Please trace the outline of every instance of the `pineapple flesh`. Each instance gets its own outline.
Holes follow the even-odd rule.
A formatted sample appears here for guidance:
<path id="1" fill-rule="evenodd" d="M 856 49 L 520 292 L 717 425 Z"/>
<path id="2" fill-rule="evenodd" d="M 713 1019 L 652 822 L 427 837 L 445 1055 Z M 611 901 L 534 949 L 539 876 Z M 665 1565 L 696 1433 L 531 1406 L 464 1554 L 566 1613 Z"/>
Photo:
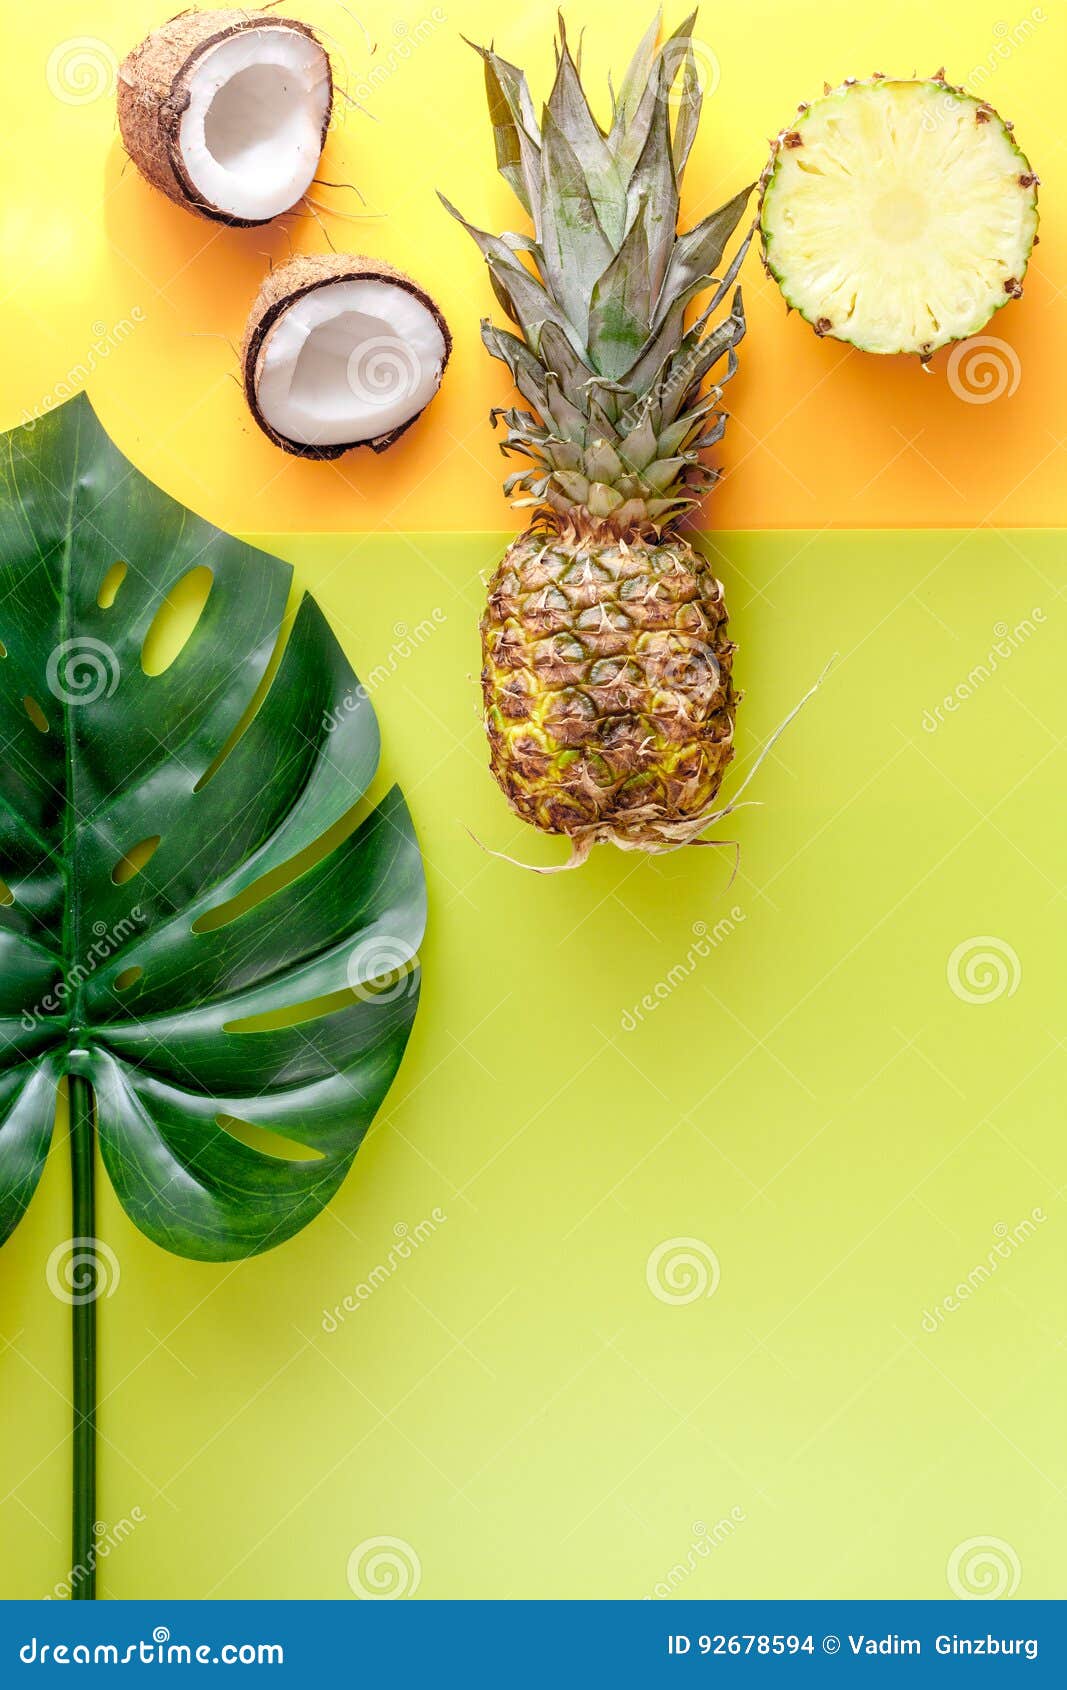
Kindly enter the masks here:
<path id="1" fill-rule="evenodd" d="M 777 136 L 762 184 L 760 219 L 764 261 L 786 299 L 817 331 L 873 353 L 916 353 L 925 360 L 946 343 L 978 333 L 997 309 L 1019 295 L 1037 230 L 1037 179 L 1013 138 L 1011 127 L 987 104 L 946 83 L 941 75 L 928 81 L 854 80 L 799 108 L 792 125 Z"/>
<path id="2" fill-rule="evenodd" d="M 501 449 L 526 460 L 504 489 L 533 514 L 530 527 L 509 549 L 490 582 L 482 625 L 482 685 L 492 772 L 517 815 L 545 832 L 570 836 L 575 863 L 598 841 L 655 853 L 690 842 L 716 815 L 715 800 L 731 752 L 736 702 L 723 590 L 711 566 L 676 528 L 717 477 L 701 454 L 723 436 L 722 388 L 734 371 L 745 319 L 736 279 L 749 239 L 721 264 L 752 190 L 744 190 L 682 235 L 678 232 L 679 188 L 700 115 L 701 94 L 689 20 L 659 46 L 655 23 L 643 39 L 616 95 L 607 130 L 593 118 L 561 21 L 553 89 L 538 121 L 523 73 L 488 49 L 480 48 L 499 167 L 533 224 L 533 234 L 495 236 L 474 228 L 444 202 L 475 239 L 487 262 L 495 295 L 516 332 L 482 322 L 485 347 L 507 365 L 525 405 L 493 411 L 506 430 Z"/>

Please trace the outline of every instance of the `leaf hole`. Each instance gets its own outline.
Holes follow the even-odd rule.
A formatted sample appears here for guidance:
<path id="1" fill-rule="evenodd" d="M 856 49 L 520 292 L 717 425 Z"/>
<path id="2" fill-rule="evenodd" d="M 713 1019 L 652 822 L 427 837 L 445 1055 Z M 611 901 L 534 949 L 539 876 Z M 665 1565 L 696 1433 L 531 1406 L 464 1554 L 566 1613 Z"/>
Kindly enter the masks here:
<path id="1" fill-rule="evenodd" d="M 160 844 L 161 835 L 146 837 L 135 844 L 119 859 L 112 871 L 111 877 L 116 886 L 125 884 L 142 871 Z"/>
<path id="2" fill-rule="evenodd" d="M 228 1034 L 241 1034 L 278 1030 L 321 1018 L 338 1010 L 352 1007 L 354 993 L 347 987 L 328 994 L 279 1009 L 262 1012 L 225 1023 L 222 1031 Z"/>
<path id="3" fill-rule="evenodd" d="M 113 983 L 114 989 L 119 992 L 124 992 L 130 989 L 143 976 L 144 970 L 140 965 L 130 965 L 119 972 L 116 976 Z"/>
<path id="4" fill-rule="evenodd" d="M 233 897 L 201 914 L 191 923 L 193 933 L 200 934 L 210 932 L 230 923 L 265 901 L 317 864 L 349 836 L 367 813 L 368 799 L 365 795 L 324 833 L 294 856 L 258 878 Z"/>
<path id="5" fill-rule="evenodd" d="M 2 640 L 0 640 L 0 659 L 6 658 L 8 654 L 8 649 Z"/>
<path id="6" fill-rule="evenodd" d="M 24 695 L 22 702 L 28 718 L 36 729 L 43 734 L 47 734 L 49 730 L 49 725 L 46 717 L 38 701 L 28 695 Z"/>
<path id="7" fill-rule="evenodd" d="M 14 903 L 14 895 L 5 880 L 0 876 L 0 906 L 6 906 Z"/>
<path id="8" fill-rule="evenodd" d="M 201 564 L 186 572 L 168 592 L 156 613 L 145 637 L 141 654 L 141 665 L 146 676 L 155 677 L 165 672 L 177 659 L 193 634 L 206 605 L 213 581 L 212 571 Z"/>
<path id="9" fill-rule="evenodd" d="M 240 719 L 211 763 L 196 782 L 193 791 L 198 793 L 213 777 L 241 739 L 256 716 L 276 676 L 290 637 L 302 594 L 295 588 L 291 593 L 280 625 L 274 649 L 254 693 Z"/>
<path id="10" fill-rule="evenodd" d="M 100 609 L 110 609 L 114 603 L 119 590 L 128 572 L 128 566 L 124 561 L 118 560 L 110 567 L 103 578 L 97 597 L 97 603 Z"/>
<path id="11" fill-rule="evenodd" d="M 221 1112 L 215 1117 L 217 1126 L 230 1136 L 250 1149 L 277 1160 L 297 1162 L 308 1162 L 323 1159 L 323 1153 L 268 1129 Z"/>

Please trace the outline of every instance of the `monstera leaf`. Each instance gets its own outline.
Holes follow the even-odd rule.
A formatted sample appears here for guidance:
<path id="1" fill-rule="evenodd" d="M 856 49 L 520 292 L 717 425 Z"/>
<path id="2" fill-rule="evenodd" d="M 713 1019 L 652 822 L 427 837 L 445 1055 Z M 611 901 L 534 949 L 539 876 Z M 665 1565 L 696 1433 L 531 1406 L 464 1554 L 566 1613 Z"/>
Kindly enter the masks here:
<path id="1" fill-rule="evenodd" d="M 147 1236 L 179 1255 L 216 1260 L 244 1257 L 279 1243 L 307 1224 L 337 1189 L 397 1069 L 416 1009 L 415 953 L 424 927 L 424 878 L 410 816 L 397 789 L 319 861 L 307 850 L 356 805 L 377 767 L 380 740 L 373 711 L 313 599 L 303 598 L 274 673 L 270 670 L 290 589 L 290 567 L 210 527 L 147 482 L 111 445 L 84 397 L 7 436 L 0 481 L 0 719 L 4 744 L 0 805 L 0 1243 L 28 1205 L 50 1146 L 57 1082 L 65 1073 L 93 1087 L 101 1157 L 126 1213 Z M 157 618 L 191 571 L 210 572 L 210 590 L 192 633 L 162 673 L 145 672 Z"/>

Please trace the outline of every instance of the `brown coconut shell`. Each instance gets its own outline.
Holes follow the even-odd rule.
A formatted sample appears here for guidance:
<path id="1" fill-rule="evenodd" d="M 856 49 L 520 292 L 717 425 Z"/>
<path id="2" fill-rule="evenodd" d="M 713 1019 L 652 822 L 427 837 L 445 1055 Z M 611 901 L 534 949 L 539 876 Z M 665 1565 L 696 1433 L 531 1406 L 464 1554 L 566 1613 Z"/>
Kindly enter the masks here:
<path id="1" fill-rule="evenodd" d="M 328 283 L 358 279 L 389 281 L 417 298 L 434 317 L 445 343 L 442 377 L 452 351 L 452 337 L 446 321 L 434 299 L 409 276 L 382 259 L 349 253 L 298 255 L 272 270 L 262 284 L 252 305 L 241 347 L 242 379 L 246 401 L 256 423 L 272 442 L 291 454 L 322 461 L 336 459 L 354 447 L 367 446 L 379 453 L 389 449 L 419 418 L 421 410 L 395 429 L 371 439 L 328 445 L 306 445 L 279 434 L 261 413 L 256 390 L 261 358 L 268 333 L 279 317 L 301 297 Z"/>
<path id="2" fill-rule="evenodd" d="M 180 121 L 190 102 L 189 81 L 199 59 L 217 44 L 239 33 L 262 28 L 289 29 L 323 45 L 307 24 L 263 11 L 224 9 L 179 14 L 150 35 L 123 60 L 117 78 L 117 106 L 120 131 L 126 150 L 146 180 L 184 208 L 196 214 L 231 227 L 253 227 L 273 219 L 241 219 L 203 201 L 187 174 L 178 141 Z M 319 151 L 325 142 L 333 105 L 332 69 L 328 55 L 329 91 Z"/>

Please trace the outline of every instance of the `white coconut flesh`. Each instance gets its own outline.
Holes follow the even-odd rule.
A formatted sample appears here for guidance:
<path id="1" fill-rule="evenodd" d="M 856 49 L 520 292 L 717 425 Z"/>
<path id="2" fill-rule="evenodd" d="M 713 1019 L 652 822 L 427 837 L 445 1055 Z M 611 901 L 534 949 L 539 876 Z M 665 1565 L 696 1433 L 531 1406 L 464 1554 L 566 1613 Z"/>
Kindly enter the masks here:
<path id="1" fill-rule="evenodd" d="M 178 145 L 186 173 L 198 197 L 227 216 L 249 221 L 265 220 L 291 208 L 309 188 L 318 168 L 331 89 L 329 60 L 319 43 L 301 32 L 282 27 L 244 29 L 222 41 L 198 58 L 186 76 L 190 99 L 179 126 Z"/>
<path id="2" fill-rule="evenodd" d="M 360 278 L 327 282 L 287 305 L 268 331 L 258 356 L 255 378 L 256 400 L 262 417 L 276 433 L 302 446 L 333 446 L 370 441 L 403 426 L 420 413 L 439 388 L 446 355 L 445 337 L 436 317 L 423 300 L 401 285 L 382 279 Z"/>
<path id="3" fill-rule="evenodd" d="M 1036 180 L 1002 120 L 986 106 L 939 83 L 882 81 L 842 87 L 799 113 L 792 130 L 780 136 L 760 215 L 766 259 L 785 296 L 819 331 L 877 353 L 916 352 L 925 355 L 943 344 L 978 332 L 996 309 L 1019 292 L 1037 227 Z"/>

